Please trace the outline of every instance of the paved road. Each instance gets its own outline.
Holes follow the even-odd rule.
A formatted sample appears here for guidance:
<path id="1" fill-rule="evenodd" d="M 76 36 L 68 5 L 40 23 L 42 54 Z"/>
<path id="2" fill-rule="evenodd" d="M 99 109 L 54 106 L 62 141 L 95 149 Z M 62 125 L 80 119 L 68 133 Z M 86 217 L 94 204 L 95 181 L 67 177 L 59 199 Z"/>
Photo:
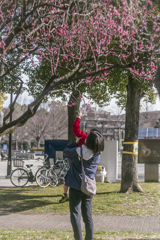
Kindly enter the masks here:
<path id="1" fill-rule="evenodd" d="M 57 215 L 51 214 L 47 215 L 43 214 L 43 215 L 39 214 L 35 215 L 13 214 L 7 215 L 0 215 L 0 229 L 11 229 L 46 230 L 70 230 L 72 229 L 69 215 Z M 155 216 L 157 217 L 151 216 L 144 217 L 136 216 L 117 216 L 97 215 L 93 215 L 94 229 L 98 231 L 102 230 L 107 231 L 132 231 L 136 232 L 155 233 L 160 233 L 160 216 Z M 84 230 L 84 225 L 82 221 L 82 227 Z"/>
<path id="2" fill-rule="evenodd" d="M 0 163 L 0 188 L 3 187 L 13 187 L 12 183 L 10 181 L 9 176 L 8 179 L 6 179 L 7 175 L 7 161 L 3 161 L 1 162 Z M 33 164 L 32 170 L 34 174 L 36 173 L 37 169 L 41 166 L 43 166 L 43 161 L 31 160 L 25 160 L 25 163 L 28 164 Z M 25 186 L 31 185 L 31 184 L 32 183 L 29 183 Z M 12 170 L 16 168 L 14 167 L 12 167 Z M 33 183 L 32 185 L 35 185 L 37 183 Z"/>
<path id="3" fill-rule="evenodd" d="M 4 161 L 0 162 L 0 187 L 13 187 L 9 179 L 6 179 L 7 171 L 7 161 Z M 25 162 L 26 164 L 29 163 L 33 164 L 32 170 L 34 174 L 37 171 L 38 167 L 42 166 L 43 165 L 43 161 L 31 160 L 26 160 Z M 138 164 L 138 178 L 140 182 L 144 182 L 144 164 Z M 118 160 L 118 179 L 120 182 L 121 176 L 121 157 L 119 157 Z M 160 180 L 160 163 L 159 165 L 159 182 Z M 28 185 L 32 184 L 30 183 L 26 184 Z M 13 168 L 14 170 L 14 167 Z"/>
<path id="4" fill-rule="evenodd" d="M 144 182 L 145 174 L 145 164 L 138 164 L 138 176 L 139 182 Z M 122 160 L 120 156 L 118 159 L 118 179 L 121 179 L 121 160 Z M 159 167 L 159 183 L 160 181 L 160 163 L 158 169 Z"/>

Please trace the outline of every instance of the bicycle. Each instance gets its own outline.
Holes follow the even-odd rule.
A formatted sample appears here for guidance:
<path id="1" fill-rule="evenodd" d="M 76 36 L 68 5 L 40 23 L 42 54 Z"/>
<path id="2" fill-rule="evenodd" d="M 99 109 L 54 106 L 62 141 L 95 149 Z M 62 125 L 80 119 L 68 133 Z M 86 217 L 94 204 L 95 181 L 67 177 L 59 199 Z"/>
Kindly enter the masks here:
<path id="1" fill-rule="evenodd" d="M 68 158 L 67 158 L 63 160 L 57 160 L 55 164 L 55 165 L 48 167 L 50 168 L 44 167 L 40 168 L 37 172 L 36 177 L 36 181 L 39 186 L 44 188 L 50 185 L 51 187 L 55 187 L 65 182 L 64 181 L 64 180 L 67 170 L 68 172 L 69 166 Z"/>
<path id="2" fill-rule="evenodd" d="M 30 182 L 32 183 L 36 181 L 36 177 L 37 171 L 34 176 L 32 169 L 30 168 L 34 165 L 32 164 L 26 164 L 25 166 L 27 167 L 24 167 L 25 162 L 21 159 L 17 159 L 13 161 L 13 163 L 14 167 L 18 167 L 11 172 L 10 176 L 10 180 L 12 184 L 16 187 L 21 187 L 25 186 L 28 182 Z M 35 159 L 38 161 L 44 159 L 39 158 Z"/>

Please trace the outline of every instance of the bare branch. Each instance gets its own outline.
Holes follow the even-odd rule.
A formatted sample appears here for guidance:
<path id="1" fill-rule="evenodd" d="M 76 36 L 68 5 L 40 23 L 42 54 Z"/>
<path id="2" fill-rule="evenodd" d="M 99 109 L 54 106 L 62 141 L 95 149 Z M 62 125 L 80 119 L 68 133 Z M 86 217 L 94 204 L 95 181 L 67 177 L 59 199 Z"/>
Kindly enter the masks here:
<path id="1" fill-rule="evenodd" d="M 69 94 L 73 91 L 69 90 L 71 91 L 68 90 L 60 89 L 58 90 L 54 90 L 50 92 L 50 94 L 57 93 L 69 93 Z"/>
<path id="2" fill-rule="evenodd" d="M 6 121 L 11 115 L 14 111 L 15 108 L 14 107 L 18 97 L 20 95 L 23 84 L 23 83 L 22 79 L 17 76 L 16 76 L 12 74 L 9 75 L 12 76 L 14 78 L 15 78 L 19 79 L 21 83 L 17 92 L 14 100 L 10 106 L 9 110 L 10 108 L 10 110 L 7 115 L 3 118 L 3 123 L 5 126 L 6 122 Z"/>

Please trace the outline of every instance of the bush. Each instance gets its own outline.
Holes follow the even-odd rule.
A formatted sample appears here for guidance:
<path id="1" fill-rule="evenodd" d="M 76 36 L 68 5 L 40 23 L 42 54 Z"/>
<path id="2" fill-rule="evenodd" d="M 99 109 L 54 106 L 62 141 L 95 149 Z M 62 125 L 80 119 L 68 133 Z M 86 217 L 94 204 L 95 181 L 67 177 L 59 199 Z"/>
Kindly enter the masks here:
<path id="1" fill-rule="evenodd" d="M 31 147 L 30 152 L 40 151 L 44 152 L 44 147 L 39 147 L 41 148 L 32 148 Z"/>

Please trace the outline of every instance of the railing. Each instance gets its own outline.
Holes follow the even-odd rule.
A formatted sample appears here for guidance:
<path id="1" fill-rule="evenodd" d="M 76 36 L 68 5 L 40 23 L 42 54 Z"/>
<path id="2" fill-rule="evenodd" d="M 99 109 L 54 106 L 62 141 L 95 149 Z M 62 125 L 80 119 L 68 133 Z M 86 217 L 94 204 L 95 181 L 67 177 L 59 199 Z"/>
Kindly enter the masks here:
<path id="1" fill-rule="evenodd" d="M 27 159 L 25 160 L 30 159 L 35 159 L 35 154 L 33 153 L 22 153 L 18 151 L 12 151 L 12 158 L 15 159 Z M 2 152 L 8 156 L 8 150 L 1 149 L 0 153 L 1 155 L 1 151 L 4 151 Z"/>

